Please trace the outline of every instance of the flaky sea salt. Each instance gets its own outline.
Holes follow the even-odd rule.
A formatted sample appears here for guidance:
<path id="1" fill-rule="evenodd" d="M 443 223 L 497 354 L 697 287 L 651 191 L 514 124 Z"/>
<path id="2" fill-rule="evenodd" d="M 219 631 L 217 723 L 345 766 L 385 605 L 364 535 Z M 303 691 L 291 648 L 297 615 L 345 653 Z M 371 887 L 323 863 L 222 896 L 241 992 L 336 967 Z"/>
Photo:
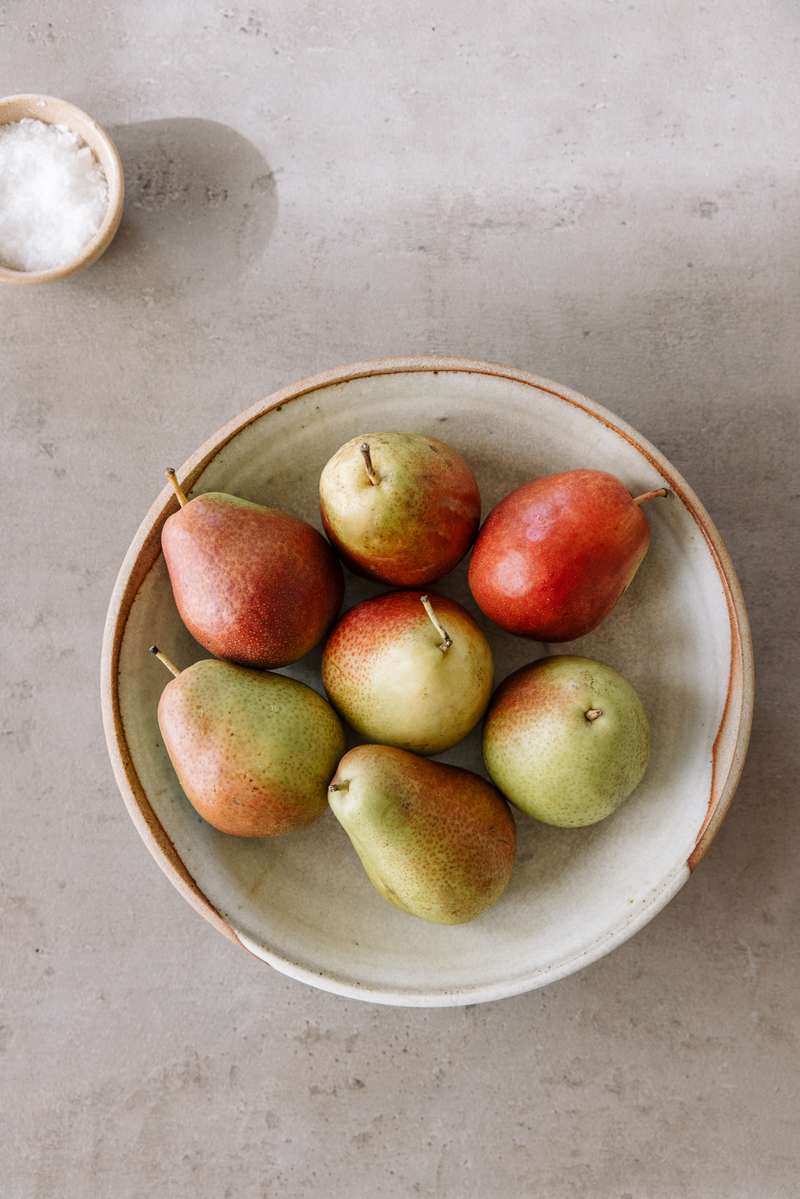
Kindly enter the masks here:
<path id="1" fill-rule="evenodd" d="M 65 265 L 80 254 L 99 230 L 108 209 L 108 186 L 102 169 L 89 146 L 65 125 L 51 125 L 35 119 L 25 119 L 0 126 L 0 264 L 14 270 L 34 272 L 53 269 Z"/>

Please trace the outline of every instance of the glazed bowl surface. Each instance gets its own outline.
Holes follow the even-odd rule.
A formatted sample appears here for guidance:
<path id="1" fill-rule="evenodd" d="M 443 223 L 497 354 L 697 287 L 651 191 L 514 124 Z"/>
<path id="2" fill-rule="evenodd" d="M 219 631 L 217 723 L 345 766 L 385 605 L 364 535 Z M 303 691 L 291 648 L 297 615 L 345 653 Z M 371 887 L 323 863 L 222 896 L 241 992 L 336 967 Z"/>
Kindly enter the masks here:
<path id="1" fill-rule="evenodd" d="M 435 588 L 462 603 L 479 621 L 493 648 L 497 683 L 520 666 L 549 653 L 576 653 L 608 663 L 627 677 L 643 700 L 652 730 L 652 753 L 646 777 L 628 801 L 604 822 L 582 829 L 548 828 L 515 811 L 519 847 L 510 883 L 499 901 L 479 919 L 458 927 L 435 926 L 395 910 L 373 889 L 344 831 L 329 811 L 313 825 L 290 836 L 253 840 L 225 836 L 203 822 L 184 797 L 164 748 L 156 717 L 159 696 L 170 678 L 147 650 L 154 642 L 181 667 L 208 655 L 187 633 L 176 611 L 160 545 L 160 530 L 178 502 L 167 484 L 145 517 L 121 568 L 108 613 L 102 662 L 102 696 L 108 748 L 123 797 L 145 844 L 178 889 L 219 930 L 280 971 L 324 990 L 375 1002 L 416 1007 L 468 1004 L 520 994 L 562 977 L 607 954 L 652 919 L 678 891 L 705 853 L 729 805 L 745 758 L 752 702 L 752 660 L 746 613 L 733 567 L 717 532 L 697 497 L 668 461 L 640 435 L 606 409 L 550 380 L 502 365 L 460 358 L 422 357 L 376 360 L 329 371 L 284 389 L 235 418 L 196 452 L 177 474 L 187 492 L 223 491 L 294 513 L 320 528 L 318 481 L 323 466 L 341 445 L 358 434 L 402 429 L 421 431 L 452 444 L 470 463 L 481 489 L 484 515 L 511 490 L 535 477 L 586 466 L 616 474 L 635 496 L 666 485 L 670 497 L 647 504 L 653 539 L 643 564 L 617 607 L 597 630 L 575 642 L 549 647 L 503 633 L 480 614 L 467 586 L 468 557 Z M 458 746 L 439 758 L 485 775 L 478 728 Z M 319 648 L 285 672 L 321 690 Z M 384 589 L 346 573 L 345 608 Z"/>

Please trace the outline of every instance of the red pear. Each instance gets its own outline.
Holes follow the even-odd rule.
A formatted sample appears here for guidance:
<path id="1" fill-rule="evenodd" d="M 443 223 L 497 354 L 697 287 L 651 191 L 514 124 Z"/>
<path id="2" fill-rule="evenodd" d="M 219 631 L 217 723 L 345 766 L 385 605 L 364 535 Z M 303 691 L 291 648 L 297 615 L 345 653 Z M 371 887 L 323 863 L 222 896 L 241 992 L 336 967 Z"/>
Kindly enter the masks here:
<path id="1" fill-rule="evenodd" d="M 220 658 L 264 670 L 298 661 L 323 638 L 338 614 L 344 593 L 343 571 L 326 539 L 307 522 L 286 513 L 222 493 L 208 493 L 187 501 L 172 472 L 167 472 L 183 506 L 166 520 L 162 533 L 162 545 L 179 613 L 190 632 L 201 645 Z"/>
<path id="2" fill-rule="evenodd" d="M 507 632 L 546 643 L 570 641 L 589 633 L 606 618 L 630 583 L 647 550 L 651 536 L 649 522 L 639 505 L 646 499 L 667 494 L 665 487 L 634 499 L 619 479 L 603 471 L 580 469 L 536 479 L 506 496 L 489 514 L 476 540 L 469 569 L 469 583 L 473 596 L 485 615 Z"/>

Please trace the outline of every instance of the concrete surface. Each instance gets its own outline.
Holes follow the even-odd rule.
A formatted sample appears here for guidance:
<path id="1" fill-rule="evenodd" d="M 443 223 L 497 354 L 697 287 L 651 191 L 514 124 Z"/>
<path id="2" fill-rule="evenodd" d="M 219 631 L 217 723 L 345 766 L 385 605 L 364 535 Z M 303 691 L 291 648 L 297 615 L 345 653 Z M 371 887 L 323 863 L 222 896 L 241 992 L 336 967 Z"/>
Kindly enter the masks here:
<path id="1" fill-rule="evenodd" d="M 5 286 L 0 294 L 3 520 L 0 907 L 2 950 L 0 1191 L 8 1199 L 278 1199 L 421 1196 L 576 1199 L 762 1199 L 800 1194 L 798 1063 L 798 388 L 798 85 L 799 9 L 792 3 L 594 0 L 333 4 L 320 0 L 223 7 L 207 0 L 31 1 L 0 6 L 2 91 L 60 95 L 92 113 L 118 140 L 129 188 L 122 228 L 109 253 L 82 277 L 44 289 Z M 464 353 L 530 369 L 577 388 L 627 419 L 674 461 L 707 506 L 730 550 L 750 608 L 759 693 L 749 758 L 730 814 L 694 878 L 643 933 L 589 969 L 533 994 L 468 1009 L 409 1012 L 343 1000 L 286 979 L 235 948 L 192 911 L 146 853 L 119 797 L 107 758 L 98 705 L 99 646 L 110 590 L 131 537 L 162 483 L 164 464 L 180 463 L 229 418 L 278 387 L 326 368 L 370 357 L 418 352 Z"/>

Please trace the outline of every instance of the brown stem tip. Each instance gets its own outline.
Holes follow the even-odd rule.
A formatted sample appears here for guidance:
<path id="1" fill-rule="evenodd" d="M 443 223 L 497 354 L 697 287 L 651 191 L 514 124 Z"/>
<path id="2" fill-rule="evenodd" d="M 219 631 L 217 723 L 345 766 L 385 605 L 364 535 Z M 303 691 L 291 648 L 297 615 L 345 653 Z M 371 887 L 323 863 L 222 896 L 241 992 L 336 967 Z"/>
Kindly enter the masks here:
<path id="1" fill-rule="evenodd" d="M 331 783 L 328 789 L 330 793 L 331 792 L 340 792 L 338 791 L 346 792 L 349 788 L 349 782 L 341 782 L 339 783 Z"/>
<path id="2" fill-rule="evenodd" d="M 159 650 L 156 645 L 150 647 L 149 652 L 158 658 L 173 674 L 176 678 L 181 673 L 175 665 L 163 654 Z"/>
<path id="3" fill-rule="evenodd" d="M 443 640 L 439 647 L 444 654 L 452 646 L 452 639 L 439 622 L 435 614 L 427 594 L 421 597 L 421 602 L 437 631 Z"/>
<path id="4" fill-rule="evenodd" d="M 602 709 L 589 709 L 585 714 L 587 721 L 593 722 L 599 718 L 602 714 Z"/>
<path id="5" fill-rule="evenodd" d="M 639 505 L 650 499 L 658 497 L 667 497 L 670 491 L 666 488 L 661 488 L 654 490 L 632 499 L 634 504 Z"/>
<path id="6" fill-rule="evenodd" d="M 189 502 L 177 479 L 175 469 L 170 467 L 166 469 L 165 473 L 176 494 L 182 508 Z"/>

